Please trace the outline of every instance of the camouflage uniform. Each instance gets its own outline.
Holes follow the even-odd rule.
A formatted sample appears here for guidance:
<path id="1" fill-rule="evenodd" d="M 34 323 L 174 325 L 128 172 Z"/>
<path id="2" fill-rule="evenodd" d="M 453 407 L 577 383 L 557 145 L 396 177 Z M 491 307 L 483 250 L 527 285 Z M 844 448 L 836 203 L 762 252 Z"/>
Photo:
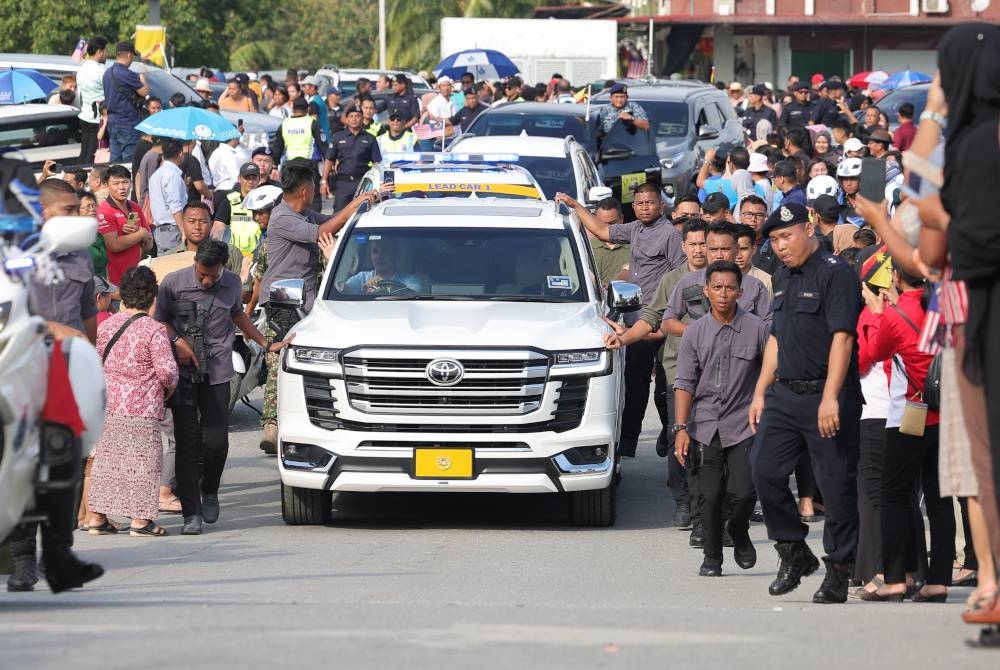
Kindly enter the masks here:
<path id="1" fill-rule="evenodd" d="M 266 353 L 265 358 L 267 377 L 264 387 L 264 399 L 261 420 L 263 426 L 272 425 L 277 425 L 277 395 L 278 353 Z M 252 289 L 253 284 L 262 280 L 266 267 L 266 253 L 267 237 L 263 236 L 255 252 L 255 265 L 247 280 L 249 285 L 244 288 Z M 263 335 L 270 340 L 277 336 L 268 318 L 264 328 Z"/>

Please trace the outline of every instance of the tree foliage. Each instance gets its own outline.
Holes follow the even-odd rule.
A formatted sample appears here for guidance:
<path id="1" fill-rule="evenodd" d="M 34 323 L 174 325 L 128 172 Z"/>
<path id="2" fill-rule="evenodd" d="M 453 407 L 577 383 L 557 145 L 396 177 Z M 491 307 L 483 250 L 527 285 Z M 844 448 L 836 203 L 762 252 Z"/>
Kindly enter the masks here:
<path id="1" fill-rule="evenodd" d="M 329 63 L 344 67 L 364 67 L 378 64 L 378 19 L 377 0 L 166 0 L 161 3 L 161 21 L 167 26 L 168 52 L 175 65 L 194 67 L 202 65 L 232 69 L 273 69 L 293 66 L 310 70 Z M 147 5 L 143 0 L 30 0 L 0 0 L 0 52 L 9 52 L 70 55 L 78 39 L 101 35 L 113 42 L 133 36 L 135 25 L 147 22 Z M 387 0 L 387 56 L 390 67 L 430 68 L 439 61 L 440 19 L 447 16 L 490 17 L 526 17 L 541 0 Z"/>

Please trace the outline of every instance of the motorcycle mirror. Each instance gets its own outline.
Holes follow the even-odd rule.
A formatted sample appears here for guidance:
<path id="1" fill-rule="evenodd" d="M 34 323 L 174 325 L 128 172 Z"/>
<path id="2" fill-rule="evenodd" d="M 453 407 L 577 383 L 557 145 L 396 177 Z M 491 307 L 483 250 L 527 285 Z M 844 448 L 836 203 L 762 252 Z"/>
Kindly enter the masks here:
<path id="1" fill-rule="evenodd" d="M 273 282 L 270 288 L 269 295 L 269 305 L 275 308 L 293 310 L 300 309 L 304 303 L 304 279 L 281 279 Z"/>
<path id="2" fill-rule="evenodd" d="M 85 250 L 89 248 L 96 238 L 97 230 L 97 220 L 93 217 L 69 216 L 60 216 L 47 220 L 42 228 L 37 248 L 42 252 L 56 254 Z"/>

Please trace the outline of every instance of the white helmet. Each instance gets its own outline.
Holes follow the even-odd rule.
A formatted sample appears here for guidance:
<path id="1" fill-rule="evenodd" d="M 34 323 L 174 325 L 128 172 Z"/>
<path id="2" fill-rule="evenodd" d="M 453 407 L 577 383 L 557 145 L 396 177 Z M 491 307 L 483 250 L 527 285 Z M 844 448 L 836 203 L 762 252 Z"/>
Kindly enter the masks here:
<path id="1" fill-rule="evenodd" d="M 860 177 L 861 172 L 862 160 L 859 158 L 854 157 L 843 159 L 837 169 L 837 178 L 854 177 Z"/>
<path id="2" fill-rule="evenodd" d="M 807 187 L 807 201 L 811 202 L 821 195 L 828 195 L 836 197 L 839 190 L 839 185 L 834 177 L 827 175 L 818 175 L 809 181 Z"/>
<path id="3" fill-rule="evenodd" d="M 283 193 L 281 188 L 273 185 L 264 185 L 251 190 L 247 195 L 243 203 L 243 208 L 252 211 L 266 211 L 272 209 L 279 201 Z"/>
<path id="4" fill-rule="evenodd" d="M 102 433 L 105 416 L 105 387 L 103 366 L 95 348 L 87 341 L 81 338 L 67 337 L 62 340 L 62 348 L 67 360 L 69 382 L 84 428 L 82 436 L 83 455 L 88 456 Z"/>

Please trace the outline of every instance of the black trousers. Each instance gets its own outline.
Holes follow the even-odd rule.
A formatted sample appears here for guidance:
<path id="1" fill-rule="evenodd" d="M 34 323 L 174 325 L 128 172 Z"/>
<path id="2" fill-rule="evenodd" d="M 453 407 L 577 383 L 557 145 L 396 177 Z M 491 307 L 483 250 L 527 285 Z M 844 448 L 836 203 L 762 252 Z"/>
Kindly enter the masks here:
<path id="1" fill-rule="evenodd" d="M 930 528 L 931 542 L 929 563 L 925 578 L 927 584 L 950 586 L 953 560 L 955 556 L 955 523 L 952 497 L 940 497 L 938 479 L 938 426 L 927 426 L 923 437 L 905 435 L 895 428 L 887 429 L 881 491 L 881 509 L 882 549 L 885 565 L 885 582 L 890 583 L 903 583 L 907 572 L 915 566 L 914 558 L 921 550 L 918 535 L 919 530 L 914 522 L 914 491 L 919 484 L 923 489 L 925 506 Z"/>
<path id="2" fill-rule="evenodd" d="M 621 434 L 622 454 L 633 455 L 642 429 L 642 424 L 648 402 L 650 390 L 650 376 L 661 342 L 643 340 L 630 345 L 626 349 L 624 377 L 625 385 L 625 394 Z M 663 389 L 665 393 L 665 375 L 662 379 Z M 656 383 L 660 383 L 659 376 Z"/>
<path id="3" fill-rule="evenodd" d="M 84 164 L 92 163 L 98 146 L 98 141 L 97 137 L 99 128 L 99 124 L 95 123 L 90 123 L 80 120 L 81 140 L 81 146 L 79 159 L 79 163 Z"/>
<path id="4" fill-rule="evenodd" d="M 867 419 L 861 420 L 858 469 L 858 500 L 859 522 L 858 541 L 855 564 L 854 578 L 863 582 L 869 582 L 875 575 L 883 572 L 880 505 L 886 425 L 886 419 Z"/>
<path id="5" fill-rule="evenodd" d="M 968 515 L 968 498 L 962 497 L 959 500 L 965 545 L 963 551 L 963 568 L 969 570 L 978 571 L 978 559 L 974 548 L 970 523 Z"/>
<path id="6" fill-rule="evenodd" d="M 51 467 L 51 479 L 76 482 L 74 486 L 63 489 L 54 489 L 37 495 L 36 503 L 38 510 L 46 514 L 46 522 L 41 524 L 42 546 L 42 557 L 45 565 L 50 574 L 54 574 L 72 558 L 73 533 L 76 527 L 79 490 L 82 483 L 83 460 L 74 459 L 67 463 Z M 12 555 L 35 558 L 37 550 L 36 538 L 40 524 L 34 522 L 17 524 L 7 538 Z"/>
<path id="7" fill-rule="evenodd" d="M 674 394 L 672 385 L 667 385 L 664 372 L 663 385 L 666 392 L 659 394 L 659 378 L 654 389 L 654 400 L 659 410 L 661 401 L 663 405 L 663 411 L 658 412 L 667 437 L 667 484 L 673 496 L 675 504 L 690 504 L 689 483 L 689 478 L 693 476 L 693 470 L 687 469 L 677 460 L 674 448 L 674 434 L 671 428 L 675 418 L 674 401 Z M 657 361 L 656 369 L 657 379 L 663 371 L 662 365 Z"/>
<path id="8" fill-rule="evenodd" d="M 334 202 L 334 212 L 337 212 L 352 201 L 361 179 L 356 179 L 352 180 L 339 177 L 335 177 L 333 186 Z"/>
<path id="9" fill-rule="evenodd" d="M 795 475 L 797 494 L 799 498 L 806 497 L 815 499 L 819 497 L 819 492 L 808 451 L 804 451 L 800 459 L 799 463 L 794 472 Z"/>
<path id="10" fill-rule="evenodd" d="M 181 501 L 183 516 L 201 515 L 201 494 L 217 494 L 228 454 L 228 431 L 230 386 L 228 382 L 212 385 L 206 382 L 194 385 L 194 405 L 173 407 L 174 429 L 176 444 L 175 464 L 177 484 L 175 493 Z"/>
<path id="11" fill-rule="evenodd" d="M 789 486 L 789 477 L 799 462 L 802 452 L 808 450 L 818 485 L 824 494 L 826 507 L 824 546 L 828 560 L 837 563 L 852 563 L 855 558 L 858 528 L 857 489 L 856 483 L 861 409 L 860 389 L 849 378 L 839 396 L 840 429 L 834 438 L 824 438 L 819 435 L 817 421 L 821 394 L 798 395 L 779 383 L 773 383 L 767 392 L 765 409 L 754 441 L 751 457 L 754 483 L 761 503 L 769 538 L 777 542 L 792 542 L 805 540 L 809 528 L 800 520 L 796 503 Z"/>
<path id="12" fill-rule="evenodd" d="M 728 507 L 731 532 L 743 536 L 748 531 L 750 518 L 755 500 L 750 461 L 750 452 L 753 439 L 749 438 L 729 448 L 723 448 L 718 435 L 707 445 L 692 441 L 691 469 L 697 476 L 701 502 L 701 515 L 705 540 L 704 555 L 708 558 L 722 559 L 723 508 Z"/>

